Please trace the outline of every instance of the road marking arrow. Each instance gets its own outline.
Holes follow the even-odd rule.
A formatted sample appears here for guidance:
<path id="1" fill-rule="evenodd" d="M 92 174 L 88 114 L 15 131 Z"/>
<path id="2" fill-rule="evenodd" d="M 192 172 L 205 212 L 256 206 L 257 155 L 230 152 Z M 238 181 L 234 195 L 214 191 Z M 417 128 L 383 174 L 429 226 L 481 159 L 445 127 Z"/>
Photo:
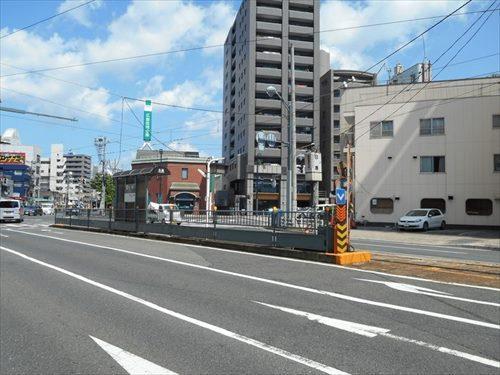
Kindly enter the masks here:
<path id="1" fill-rule="evenodd" d="M 369 282 L 374 283 L 382 284 L 394 289 L 406 292 L 425 295 L 455 300 L 478 304 L 500 307 L 500 303 L 463 298 L 454 296 L 449 293 L 444 292 L 436 290 L 408 284 L 393 282 L 364 279 L 358 279 L 357 280 Z"/>
<path id="2" fill-rule="evenodd" d="M 449 354 L 458 357 L 493 367 L 500 368 L 500 362 L 498 361 L 451 349 L 445 347 L 441 347 L 433 344 L 418 340 L 411 339 L 391 334 L 389 329 L 373 326 L 337 319 L 327 317 L 307 312 L 261 302 L 253 301 L 258 304 L 262 305 L 285 312 L 295 315 L 304 317 L 312 321 L 335 328 L 367 337 L 372 338 L 378 335 L 399 341 L 413 344 L 443 353 Z"/>
<path id="3" fill-rule="evenodd" d="M 153 375 L 177 375 L 176 373 L 169 370 L 122 349 L 97 338 L 92 336 L 88 336 L 93 340 L 122 367 L 130 374 Z"/>

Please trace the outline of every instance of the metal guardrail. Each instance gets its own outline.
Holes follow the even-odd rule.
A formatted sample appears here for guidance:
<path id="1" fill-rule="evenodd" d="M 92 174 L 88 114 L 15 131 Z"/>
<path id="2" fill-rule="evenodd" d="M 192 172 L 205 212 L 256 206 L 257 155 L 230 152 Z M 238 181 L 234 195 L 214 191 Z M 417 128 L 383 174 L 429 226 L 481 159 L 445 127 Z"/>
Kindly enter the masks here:
<path id="1" fill-rule="evenodd" d="M 98 210 L 85 210 L 65 209 L 55 211 L 55 223 L 78 227 L 94 228 L 112 231 L 155 233 L 185 238 L 198 238 L 246 243 L 276 247 L 297 248 L 318 251 L 326 251 L 331 249 L 331 243 L 332 233 L 329 224 L 329 218 L 320 213 L 311 214 L 300 212 L 261 211 L 257 212 L 211 211 L 188 212 L 180 211 L 166 211 L 160 214 L 146 210 L 120 210 L 116 209 Z"/>

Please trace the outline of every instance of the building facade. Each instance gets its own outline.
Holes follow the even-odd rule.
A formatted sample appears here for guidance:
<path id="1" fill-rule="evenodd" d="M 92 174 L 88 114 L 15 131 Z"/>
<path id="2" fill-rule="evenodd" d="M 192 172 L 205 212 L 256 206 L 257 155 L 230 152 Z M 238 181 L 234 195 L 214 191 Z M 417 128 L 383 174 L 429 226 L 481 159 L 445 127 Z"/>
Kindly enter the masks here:
<path id="1" fill-rule="evenodd" d="M 297 148 L 319 142 L 319 81 L 320 77 L 319 20 L 319 2 L 312 0 L 243 0 L 234 23 L 227 35 L 224 51 L 224 104 L 222 146 L 222 154 L 228 167 L 223 185 L 224 190 L 229 190 L 232 201 L 231 205 L 237 208 L 251 210 L 256 208 L 256 201 L 260 202 L 258 209 L 266 209 L 273 206 L 285 206 L 286 178 L 288 126 L 287 109 L 277 97 L 270 98 L 266 91 L 267 86 L 274 86 L 285 102 L 289 102 L 290 58 L 290 43 L 294 45 L 296 96 L 296 132 Z M 297 181 L 297 205 L 310 205 L 313 197 L 312 191 L 313 183 L 304 181 L 304 174 L 299 170 Z M 258 136 L 266 139 L 259 148 L 256 140 Z"/>
<path id="2" fill-rule="evenodd" d="M 396 96 L 402 89 L 401 85 L 349 88 L 342 96 L 343 113 L 341 119 L 341 128 L 353 126 L 355 159 L 354 178 L 354 192 L 356 219 L 360 221 L 393 223 L 409 210 L 417 208 L 438 208 L 445 211 L 447 223 L 457 225 L 499 226 L 500 220 L 500 77 L 466 79 L 413 84 L 408 90 Z M 391 103 L 384 105 L 392 97 Z"/>
<path id="3" fill-rule="evenodd" d="M 175 203 L 182 209 L 190 211 L 199 209 L 204 210 L 206 207 L 206 178 L 207 158 L 199 156 L 198 152 L 166 151 L 161 152 L 158 150 L 138 150 L 135 158 L 132 162 L 132 170 L 153 170 L 146 180 L 146 187 L 147 191 L 146 195 L 147 203 L 151 202 L 160 203 Z"/>
<path id="4" fill-rule="evenodd" d="M 321 77 L 320 86 L 320 149 L 322 157 L 322 166 L 323 180 L 320 186 L 320 190 L 326 193 L 325 197 L 327 201 L 332 201 L 333 196 L 332 192 L 335 188 L 336 179 L 339 179 L 338 166 L 341 161 L 346 161 L 342 151 L 348 139 L 350 133 L 348 128 L 341 129 L 340 117 L 342 112 L 342 96 L 347 87 L 353 87 L 372 86 L 376 84 L 376 74 L 366 72 L 351 70 L 334 70 L 330 69 Z"/>
<path id="5" fill-rule="evenodd" d="M 81 154 L 74 154 L 70 152 L 64 155 L 65 163 L 65 172 L 68 176 L 70 183 L 74 188 L 74 195 L 76 200 L 89 205 L 91 198 L 91 189 L 90 185 L 92 172 L 91 169 L 91 158 L 89 155 Z"/>

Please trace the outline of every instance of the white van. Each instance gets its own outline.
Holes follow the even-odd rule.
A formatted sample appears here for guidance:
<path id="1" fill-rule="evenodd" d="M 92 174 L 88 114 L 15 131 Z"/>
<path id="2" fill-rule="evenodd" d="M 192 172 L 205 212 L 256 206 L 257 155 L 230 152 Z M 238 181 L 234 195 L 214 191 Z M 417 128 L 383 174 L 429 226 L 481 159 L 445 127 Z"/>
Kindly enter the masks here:
<path id="1" fill-rule="evenodd" d="M 12 199 L 0 199 L 0 221 L 9 221 L 22 222 L 24 217 L 23 213 L 23 209 L 20 201 Z"/>
<path id="2" fill-rule="evenodd" d="M 148 205 L 146 219 L 148 223 L 162 222 L 160 223 L 169 223 L 172 217 L 172 222 L 178 225 L 182 224 L 182 213 L 177 205 L 173 204 L 160 204 L 152 202 Z"/>

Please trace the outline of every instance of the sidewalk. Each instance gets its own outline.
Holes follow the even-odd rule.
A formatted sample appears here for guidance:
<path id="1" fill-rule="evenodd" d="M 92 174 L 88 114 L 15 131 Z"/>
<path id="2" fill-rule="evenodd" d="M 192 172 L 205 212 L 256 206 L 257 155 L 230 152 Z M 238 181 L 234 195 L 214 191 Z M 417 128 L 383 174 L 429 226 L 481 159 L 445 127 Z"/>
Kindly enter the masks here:
<path id="1" fill-rule="evenodd" d="M 490 230 L 457 229 L 435 230 L 431 230 L 427 232 L 415 231 L 405 231 L 399 232 L 392 228 L 387 228 L 373 227 L 371 228 L 360 227 L 351 231 L 351 239 L 355 241 L 358 240 L 370 240 L 389 241 L 412 244 L 427 245 L 454 246 L 460 246 L 484 248 L 495 249 L 500 250 L 500 231 Z"/>

